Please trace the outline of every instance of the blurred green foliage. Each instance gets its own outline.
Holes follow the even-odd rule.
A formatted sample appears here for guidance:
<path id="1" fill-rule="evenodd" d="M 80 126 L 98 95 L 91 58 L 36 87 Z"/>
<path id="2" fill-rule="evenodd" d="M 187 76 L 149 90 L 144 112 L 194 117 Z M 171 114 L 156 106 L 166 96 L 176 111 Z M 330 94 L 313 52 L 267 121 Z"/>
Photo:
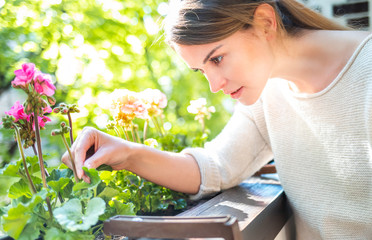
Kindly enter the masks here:
<path id="1" fill-rule="evenodd" d="M 52 74 L 57 88 L 56 96 L 57 102 L 76 103 L 82 112 L 74 115 L 75 136 L 84 126 L 92 126 L 105 130 L 105 124 L 111 117 L 104 102 L 108 94 L 118 88 L 125 88 L 134 91 L 141 91 L 147 88 L 157 88 L 166 94 L 169 101 L 165 113 L 165 120 L 171 128 L 171 132 L 184 134 L 201 130 L 199 123 L 193 120 L 194 116 L 186 111 L 190 101 L 201 97 L 208 99 L 208 105 L 216 106 L 216 112 L 206 124 L 211 131 L 209 138 L 213 138 L 222 128 L 230 116 L 231 100 L 224 98 L 223 93 L 211 94 L 208 83 L 201 74 L 191 71 L 162 39 L 161 22 L 166 13 L 168 4 L 161 0 L 79 0 L 0 0 L 0 95 L 9 88 L 14 76 L 14 70 L 19 69 L 22 63 L 33 62 L 41 71 Z M 0 159 L 6 163 L 12 159 L 9 149 L 15 149 L 14 144 L 10 144 L 11 135 L 2 129 L 0 133 L 1 154 Z M 43 144 L 52 149 L 57 158 L 64 151 L 61 143 L 49 138 L 43 140 Z M 44 136 L 49 134 L 50 130 L 47 126 L 47 130 L 42 132 Z"/>

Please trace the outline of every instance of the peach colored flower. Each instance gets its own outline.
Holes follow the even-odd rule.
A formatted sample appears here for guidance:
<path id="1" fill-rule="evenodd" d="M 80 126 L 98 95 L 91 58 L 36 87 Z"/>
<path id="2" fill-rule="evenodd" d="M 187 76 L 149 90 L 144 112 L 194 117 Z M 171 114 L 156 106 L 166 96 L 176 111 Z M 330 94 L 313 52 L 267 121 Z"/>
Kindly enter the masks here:
<path id="1" fill-rule="evenodd" d="M 148 113 L 150 116 L 154 116 L 161 115 L 162 111 L 161 109 L 166 107 L 167 105 L 167 99 L 166 95 L 159 90 L 157 89 L 152 89 L 148 88 L 141 92 L 140 93 L 141 98 L 148 106 L 147 111 L 148 109 Z"/>
<path id="2" fill-rule="evenodd" d="M 113 116 L 115 120 L 120 124 L 118 125 L 126 126 L 130 124 L 136 117 L 139 118 L 144 119 L 148 118 L 147 106 L 139 97 L 138 93 L 133 92 L 126 89 L 116 89 L 111 95 L 112 100 L 112 104 L 111 108 L 114 116 Z"/>
<path id="3" fill-rule="evenodd" d="M 200 121 L 204 119 L 206 117 L 208 120 L 211 116 L 211 112 L 212 113 L 216 112 L 214 106 L 207 107 L 207 102 L 205 98 L 198 98 L 200 99 L 190 101 L 190 105 L 187 107 L 187 111 L 192 114 L 196 114 L 195 119 L 196 120 Z"/>

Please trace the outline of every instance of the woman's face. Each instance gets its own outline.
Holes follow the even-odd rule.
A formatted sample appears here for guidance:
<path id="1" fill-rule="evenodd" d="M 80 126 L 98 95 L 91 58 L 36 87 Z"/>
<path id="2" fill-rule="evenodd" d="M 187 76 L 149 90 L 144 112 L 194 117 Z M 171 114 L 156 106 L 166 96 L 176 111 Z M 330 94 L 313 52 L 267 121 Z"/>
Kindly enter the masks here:
<path id="1" fill-rule="evenodd" d="M 192 70 L 203 72 L 209 82 L 211 91 L 214 92 L 221 90 L 226 94 L 246 105 L 254 104 L 260 96 L 263 89 L 272 71 L 274 60 L 273 54 L 270 46 L 264 35 L 254 27 L 249 28 L 251 29 L 239 31 L 227 38 L 217 42 L 200 45 L 186 45 L 174 44 L 174 49 Z"/>

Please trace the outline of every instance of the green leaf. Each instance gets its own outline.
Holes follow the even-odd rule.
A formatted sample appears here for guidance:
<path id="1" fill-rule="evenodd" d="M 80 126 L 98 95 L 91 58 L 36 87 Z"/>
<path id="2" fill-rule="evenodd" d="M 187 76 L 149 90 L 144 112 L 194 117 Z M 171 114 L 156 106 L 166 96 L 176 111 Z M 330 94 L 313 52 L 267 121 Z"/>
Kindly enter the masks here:
<path id="1" fill-rule="evenodd" d="M 98 197 L 99 193 L 100 195 L 101 193 L 107 186 L 107 184 L 105 182 L 101 181 L 96 188 L 96 194 Z"/>
<path id="2" fill-rule="evenodd" d="M 74 185 L 73 190 L 73 191 L 77 191 L 83 189 L 91 189 L 96 187 L 101 181 L 97 170 L 92 168 L 93 169 L 88 169 L 85 167 L 83 167 L 83 169 L 85 173 L 90 179 L 90 183 L 85 183 L 87 182 L 82 181 Z"/>
<path id="3" fill-rule="evenodd" d="M 57 181 L 61 178 L 71 178 L 73 174 L 73 172 L 69 169 L 53 169 L 48 178 L 47 176 L 47 181 Z"/>
<path id="4" fill-rule="evenodd" d="M 110 201 L 111 199 L 119 194 L 119 191 L 110 187 L 107 187 L 97 196 L 101 198 L 106 202 Z"/>
<path id="5" fill-rule="evenodd" d="M 10 236 L 16 239 L 18 239 L 20 235 L 25 227 L 28 221 L 31 217 L 31 213 L 34 207 L 45 199 L 47 192 L 44 188 L 42 191 L 32 197 L 32 199 L 26 204 L 22 203 L 18 203 L 16 206 L 9 209 L 6 215 L 3 216 L 2 226 L 4 231 Z"/>
<path id="6" fill-rule="evenodd" d="M 74 240 L 78 239 L 91 240 L 95 239 L 95 237 L 94 235 L 90 235 L 78 232 L 68 232 L 66 233 L 61 230 L 58 229 L 54 227 L 47 230 L 45 236 L 44 235 L 44 240 Z"/>
<path id="7" fill-rule="evenodd" d="M 129 180 L 131 184 L 133 184 L 137 186 L 140 184 L 140 180 L 138 176 L 134 175 L 130 175 L 126 176 Z"/>
<path id="8" fill-rule="evenodd" d="M 73 192 L 75 193 L 74 196 L 76 197 L 80 200 L 84 202 L 92 198 L 93 197 L 94 197 L 93 195 L 93 191 L 88 189 L 83 189 L 78 192 Z"/>
<path id="9" fill-rule="evenodd" d="M 51 228 L 47 230 L 45 235 L 44 238 L 46 240 L 70 240 L 65 236 L 64 232 L 54 227 Z"/>
<path id="10" fill-rule="evenodd" d="M 28 169 L 31 176 L 33 173 L 40 172 L 40 167 L 39 163 L 38 158 L 37 156 L 32 156 L 34 157 L 26 157 L 26 161 L 28 164 Z"/>
<path id="11" fill-rule="evenodd" d="M 57 221 L 65 230 L 73 232 L 79 230 L 88 230 L 92 226 L 97 223 L 99 216 L 103 214 L 105 210 L 106 205 L 104 201 L 100 198 L 97 197 L 90 200 L 87 204 L 85 215 L 82 211 L 82 207 L 81 203 L 79 199 L 72 199 L 67 202 L 61 207 L 57 208 L 53 211 L 54 217 Z"/>
<path id="12" fill-rule="evenodd" d="M 111 181 L 115 178 L 116 171 L 111 172 L 109 171 L 101 171 L 99 174 L 100 179 L 104 182 L 107 183 Z"/>
<path id="13" fill-rule="evenodd" d="M 28 214 L 16 213 L 11 212 L 9 216 L 9 213 L 8 216 L 4 216 L 2 220 L 2 225 L 5 232 L 10 236 L 16 239 L 18 239 L 19 236 L 22 232 L 27 223 L 27 222 L 31 217 L 32 216 Z"/>
<path id="14" fill-rule="evenodd" d="M 18 160 L 17 162 L 7 164 L 4 168 L 0 169 L 0 175 L 7 176 L 16 177 L 20 177 L 19 173 L 19 169 L 21 166 L 22 160 Z"/>
<path id="15" fill-rule="evenodd" d="M 62 197 L 65 198 L 71 198 L 72 189 L 74 185 L 74 182 L 70 179 L 69 183 L 64 187 L 63 187 L 61 192 L 60 192 Z"/>
<path id="16" fill-rule="evenodd" d="M 51 172 L 49 177 L 47 177 L 47 181 L 49 186 L 55 191 L 59 193 L 60 193 L 63 198 L 69 198 L 71 194 L 73 185 L 71 178 L 73 174 L 73 172 L 69 169 L 53 169 Z"/>
<path id="17" fill-rule="evenodd" d="M 38 177 L 32 176 L 31 175 L 32 182 L 33 180 L 34 185 L 41 184 L 42 183 L 42 179 Z"/>
<path id="18" fill-rule="evenodd" d="M 113 171 L 112 167 L 108 165 L 103 164 L 96 168 L 97 170 L 98 171 Z"/>
<path id="19" fill-rule="evenodd" d="M 18 239 L 19 240 L 33 240 L 38 238 L 40 234 L 40 230 L 44 227 L 43 226 L 41 221 L 38 221 L 37 217 L 33 216 L 27 224 L 20 235 Z"/>
<path id="20" fill-rule="evenodd" d="M 16 199 L 22 196 L 26 196 L 27 198 L 31 198 L 32 196 L 29 186 L 23 179 L 20 179 L 20 180 L 12 185 L 11 186 L 9 189 L 8 196 L 9 198 Z"/>
<path id="21" fill-rule="evenodd" d="M 62 191 L 71 181 L 72 183 L 72 180 L 68 178 L 61 178 L 57 181 L 49 181 L 48 184 L 52 189 L 58 193 Z"/>
<path id="22" fill-rule="evenodd" d="M 133 203 L 126 203 L 126 204 L 116 200 L 113 200 L 113 203 L 112 208 L 113 206 L 116 210 L 116 214 L 119 215 L 135 215 L 134 207 L 135 209 L 135 207 Z"/>
<path id="23" fill-rule="evenodd" d="M 178 210 L 183 209 L 187 207 L 187 201 L 184 199 L 180 199 L 176 200 L 175 210 Z"/>

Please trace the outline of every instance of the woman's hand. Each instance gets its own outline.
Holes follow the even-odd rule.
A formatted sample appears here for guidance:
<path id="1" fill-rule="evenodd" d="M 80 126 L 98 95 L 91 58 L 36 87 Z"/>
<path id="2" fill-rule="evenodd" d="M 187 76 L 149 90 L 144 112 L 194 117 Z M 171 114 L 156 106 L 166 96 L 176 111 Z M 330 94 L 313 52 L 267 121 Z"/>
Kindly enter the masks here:
<path id="1" fill-rule="evenodd" d="M 128 161 L 127 161 L 132 149 L 138 144 L 126 141 L 120 138 L 109 135 L 94 128 L 86 127 L 78 136 L 71 148 L 71 152 L 75 162 L 78 178 L 82 178 L 86 181 L 89 181 L 82 168 L 84 166 L 88 168 L 96 168 L 103 164 L 109 165 L 115 170 L 125 169 L 127 167 Z M 62 162 L 71 168 L 71 161 L 67 152 L 62 156 Z M 92 156 L 87 156 L 88 149 L 92 147 L 94 145 L 94 152 Z"/>
<path id="2" fill-rule="evenodd" d="M 83 165 L 88 168 L 96 168 L 103 164 L 109 165 L 115 170 L 126 169 L 150 181 L 177 191 L 194 194 L 198 191 L 201 181 L 200 171 L 197 163 L 192 156 L 186 154 L 166 152 L 154 149 L 144 145 L 123 140 L 123 139 L 109 135 L 91 127 L 87 127 L 81 132 L 72 146 L 71 151 L 76 166 L 78 178 L 83 178 L 84 181 L 89 182 L 89 178 L 82 169 Z M 71 168 L 71 162 L 67 153 L 62 156 L 62 162 Z M 91 146 L 94 146 L 94 154 L 87 158 L 87 152 Z"/>

